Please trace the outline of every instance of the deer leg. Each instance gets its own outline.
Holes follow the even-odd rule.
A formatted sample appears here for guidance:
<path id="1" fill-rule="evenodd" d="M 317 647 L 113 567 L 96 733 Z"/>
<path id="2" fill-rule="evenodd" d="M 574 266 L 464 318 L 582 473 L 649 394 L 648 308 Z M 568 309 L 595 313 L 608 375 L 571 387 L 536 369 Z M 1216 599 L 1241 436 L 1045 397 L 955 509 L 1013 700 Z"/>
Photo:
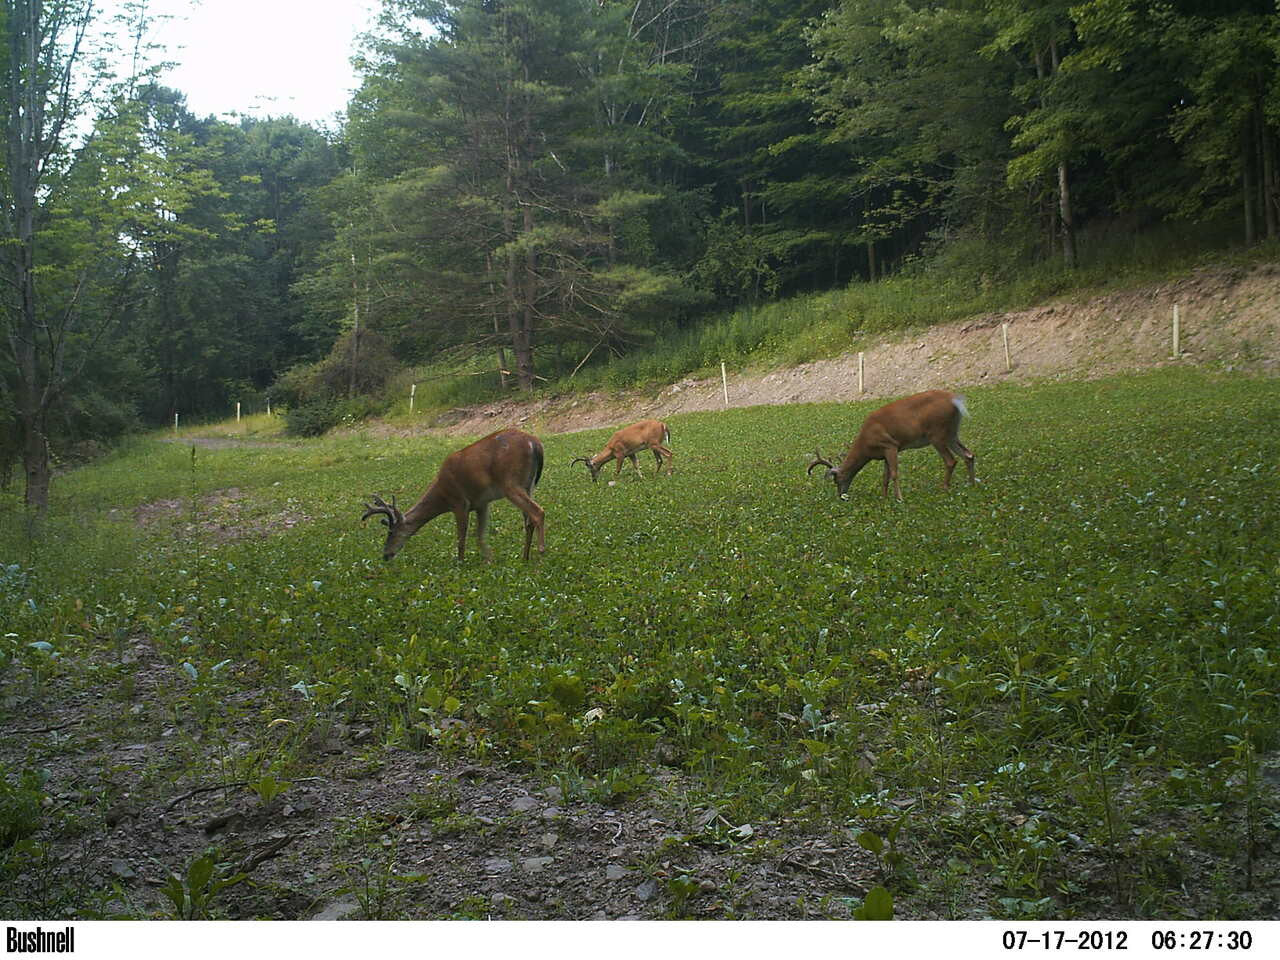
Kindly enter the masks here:
<path id="1" fill-rule="evenodd" d="M 512 487 L 504 490 L 505 497 L 525 514 L 525 529 L 526 535 L 523 559 L 527 560 L 529 556 L 533 534 L 536 529 L 538 537 L 538 548 L 540 553 L 545 552 L 545 512 L 529 495 L 526 491 L 518 487 Z"/>
<path id="2" fill-rule="evenodd" d="M 890 479 L 890 469 L 888 460 L 886 456 L 884 463 L 884 467 L 882 479 L 882 497 L 887 497 Z"/>
<path id="3" fill-rule="evenodd" d="M 492 553 L 487 542 L 487 531 L 489 515 L 489 505 L 485 504 L 476 508 L 476 534 L 481 553 L 485 562 L 492 562 Z"/>
<path id="4" fill-rule="evenodd" d="M 886 447 L 884 455 L 887 476 L 892 482 L 896 499 L 899 503 L 903 501 L 899 480 L 898 463 L 898 450 L 892 447 Z"/>
<path id="5" fill-rule="evenodd" d="M 673 468 L 673 454 L 666 446 L 659 445 L 653 448 L 656 456 L 658 457 L 658 465 L 660 470 L 665 457 L 666 463 L 668 476 L 671 475 Z"/>
<path id="6" fill-rule="evenodd" d="M 959 441 L 958 434 L 950 438 L 949 443 L 950 448 L 964 459 L 968 472 L 970 483 L 976 483 L 975 468 L 975 455 Z"/>
<path id="7" fill-rule="evenodd" d="M 933 445 L 942 458 L 944 463 L 944 489 L 949 490 L 952 475 L 957 462 L 955 457 L 950 450 L 946 443 L 940 442 Z"/>
<path id="8" fill-rule="evenodd" d="M 641 469 L 639 466 L 636 454 L 634 452 L 628 455 L 628 456 L 637 474 L 643 479 L 643 474 Z"/>
<path id="9" fill-rule="evenodd" d="M 458 557 L 459 561 L 463 561 L 469 521 L 469 511 L 468 507 L 465 503 L 454 508 L 457 529 L 458 551 Z"/>

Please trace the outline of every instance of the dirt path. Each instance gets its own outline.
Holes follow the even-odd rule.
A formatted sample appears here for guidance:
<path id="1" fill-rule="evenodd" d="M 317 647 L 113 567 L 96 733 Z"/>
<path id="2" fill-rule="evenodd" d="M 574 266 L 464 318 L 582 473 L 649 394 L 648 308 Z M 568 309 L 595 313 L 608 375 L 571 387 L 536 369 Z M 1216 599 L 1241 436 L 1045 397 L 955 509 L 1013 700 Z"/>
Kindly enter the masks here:
<path id="1" fill-rule="evenodd" d="M 846 355 L 789 368 L 729 375 L 731 407 L 807 402 L 852 401 L 859 398 L 857 350 L 864 351 L 866 397 L 898 396 L 926 389 L 999 382 L 1090 378 L 1178 363 L 1273 375 L 1280 374 L 1280 264 L 1265 264 L 1253 268 L 1207 268 L 1175 281 L 1103 295 L 1081 303 L 1059 302 L 1011 313 L 983 315 L 906 334 L 900 333 L 853 343 Z M 600 393 L 549 396 L 530 400 L 509 399 L 450 411 L 422 431 L 475 435 L 513 423 L 551 434 L 607 426 L 640 418 L 724 408 L 720 379 L 688 379 L 662 388 L 619 395 Z M 1171 360 L 1171 320 L 1174 303 L 1180 305 L 1182 358 Z M 1001 324 L 1008 323 L 1013 370 L 1006 373 Z M 417 432 L 381 424 L 379 432 L 401 434 Z"/>

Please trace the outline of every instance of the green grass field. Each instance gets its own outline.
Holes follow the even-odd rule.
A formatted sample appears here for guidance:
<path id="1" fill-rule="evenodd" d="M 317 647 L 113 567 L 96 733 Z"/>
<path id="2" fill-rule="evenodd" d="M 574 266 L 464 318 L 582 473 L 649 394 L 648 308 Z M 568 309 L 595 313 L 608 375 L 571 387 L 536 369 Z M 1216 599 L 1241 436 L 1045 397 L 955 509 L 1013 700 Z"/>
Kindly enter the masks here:
<path id="1" fill-rule="evenodd" d="M 879 463 L 862 472 L 842 504 L 827 481 L 804 475 L 809 450 L 842 451 L 873 404 L 771 407 L 678 417 L 670 421 L 675 476 L 638 481 L 628 468 L 617 485 L 595 484 L 568 460 L 599 448 L 608 431 L 544 438 L 548 465 L 535 497 L 547 511 L 547 554 L 523 563 L 520 514 L 507 503 L 495 506 L 489 539 L 497 562 L 456 561 L 453 521 L 440 517 L 384 565 L 381 526 L 359 524 L 362 496 L 416 499 L 455 440 L 345 437 L 212 450 L 147 438 L 59 480 L 43 538 L 28 542 L 14 494 L 0 504 L 2 727 L 16 730 L 55 689 L 109 689 L 129 701 L 129 667 L 111 653 L 141 637 L 153 642 L 172 674 L 159 696 L 165 717 L 192 736 L 185 774 L 207 766 L 222 729 L 252 740 L 238 755 L 237 776 L 306 777 L 305 730 L 338 721 L 370 726 L 373 749 L 431 750 L 522 771 L 614 806 L 636 802 L 677 773 L 684 803 L 718 809 L 723 823 L 798 822 L 855 830 L 902 913 L 926 902 L 942 915 L 959 899 L 994 917 L 1257 916 L 1278 878 L 1274 758 L 1280 714 L 1280 380 L 1217 379 L 1180 370 L 1095 382 L 972 389 L 961 437 L 976 454 L 980 483 L 941 490 L 942 463 L 928 448 L 902 456 L 903 505 L 879 498 Z M 44 747 L 6 735 L 11 751 L 38 768 Z M 722 832 L 709 841 L 751 848 L 749 840 Z M 137 739 L 126 718 L 106 737 Z M 282 738 L 279 717 L 298 733 Z"/>

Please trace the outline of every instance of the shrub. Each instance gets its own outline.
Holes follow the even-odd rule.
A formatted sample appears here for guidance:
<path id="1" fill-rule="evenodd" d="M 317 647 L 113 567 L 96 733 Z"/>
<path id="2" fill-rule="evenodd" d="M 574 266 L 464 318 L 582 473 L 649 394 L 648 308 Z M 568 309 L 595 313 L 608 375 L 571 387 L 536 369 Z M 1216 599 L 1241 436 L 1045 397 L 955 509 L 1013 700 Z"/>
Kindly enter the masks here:
<path id="1" fill-rule="evenodd" d="M 34 834 L 40 823 L 42 794 L 39 775 L 30 770 L 24 770 L 20 776 L 17 784 L 11 784 L 7 781 L 0 781 L 0 852 L 6 851 L 21 841 Z"/>
<path id="2" fill-rule="evenodd" d="M 355 332 L 349 332 L 340 337 L 326 358 L 318 362 L 292 368 L 279 378 L 269 393 L 276 402 L 283 405 L 287 433 L 294 436 L 318 436 L 342 422 L 355 422 L 385 409 L 384 393 L 388 385 L 399 373 L 401 368 L 385 340 L 374 331 L 362 330 L 357 341 Z"/>

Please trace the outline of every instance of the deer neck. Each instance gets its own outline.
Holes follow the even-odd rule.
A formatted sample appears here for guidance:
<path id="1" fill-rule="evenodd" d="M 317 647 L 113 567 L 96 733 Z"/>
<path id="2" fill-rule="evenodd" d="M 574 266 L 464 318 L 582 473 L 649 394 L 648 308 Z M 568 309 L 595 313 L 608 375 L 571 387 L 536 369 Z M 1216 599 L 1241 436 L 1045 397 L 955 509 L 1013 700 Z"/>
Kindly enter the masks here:
<path id="1" fill-rule="evenodd" d="M 846 489 L 848 485 L 861 469 L 873 459 L 860 445 L 855 445 L 837 471 L 838 482 Z"/>
<path id="2" fill-rule="evenodd" d="M 438 485 L 434 483 L 414 506 L 404 512 L 404 522 L 406 527 L 411 533 L 415 532 L 428 522 L 441 514 L 452 511 L 452 507 Z"/>

